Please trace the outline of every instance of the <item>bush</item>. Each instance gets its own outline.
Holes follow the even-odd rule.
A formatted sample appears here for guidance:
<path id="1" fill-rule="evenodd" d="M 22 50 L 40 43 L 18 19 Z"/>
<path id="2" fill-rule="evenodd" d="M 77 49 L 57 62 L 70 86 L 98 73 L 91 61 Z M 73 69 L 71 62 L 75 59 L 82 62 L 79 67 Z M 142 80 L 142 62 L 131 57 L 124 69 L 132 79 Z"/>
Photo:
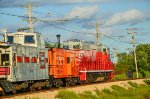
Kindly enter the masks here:
<path id="1" fill-rule="evenodd" d="M 145 71 L 145 78 L 149 78 L 150 76 L 150 72 L 149 71 Z"/>
<path id="2" fill-rule="evenodd" d="M 133 87 L 138 87 L 138 85 L 136 83 L 129 81 L 128 84 Z"/>
<path id="3" fill-rule="evenodd" d="M 144 80 L 144 82 L 148 85 L 150 85 L 150 80 Z"/>
<path id="4" fill-rule="evenodd" d="M 150 77 L 150 72 L 142 69 L 140 69 L 140 72 L 144 78 L 146 78 Z"/>
<path id="5" fill-rule="evenodd" d="M 133 74 L 133 78 L 137 78 L 137 75 L 135 71 Z M 139 74 L 138 72 L 139 78 L 143 78 L 143 76 L 140 72 Z"/>
<path id="6" fill-rule="evenodd" d="M 114 80 L 118 80 L 127 79 L 127 76 L 125 74 L 121 74 L 119 75 L 115 75 L 113 79 Z"/>

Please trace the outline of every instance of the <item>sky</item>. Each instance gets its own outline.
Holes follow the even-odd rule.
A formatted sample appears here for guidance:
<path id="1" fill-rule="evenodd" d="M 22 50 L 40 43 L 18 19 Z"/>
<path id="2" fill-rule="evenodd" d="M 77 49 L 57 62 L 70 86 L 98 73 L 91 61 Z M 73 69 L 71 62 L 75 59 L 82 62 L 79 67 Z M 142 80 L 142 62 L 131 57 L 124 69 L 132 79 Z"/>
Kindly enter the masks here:
<path id="1" fill-rule="evenodd" d="M 150 0 L 30 0 L 32 7 L 32 16 L 37 18 L 33 25 L 34 29 L 34 32 L 39 32 L 43 35 L 45 40 L 50 41 L 56 41 L 56 35 L 61 33 L 61 41 L 65 41 L 69 39 L 78 39 L 88 41 L 96 41 L 96 24 L 99 24 L 99 32 L 101 33 L 100 38 L 100 43 L 104 44 L 112 49 L 115 48 L 122 52 L 127 50 L 125 49 L 133 47 L 130 44 L 131 36 L 126 29 L 132 28 L 136 28 L 135 32 L 137 32 L 135 35 L 137 45 L 140 44 L 145 44 L 150 43 Z M 15 32 L 19 28 L 28 27 L 29 25 L 26 18 L 16 17 L 19 16 L 27 16 L 27 11 L 28 11 L 26 7 L 28 3 L 28 0 L 0 0 L 0 12 L 14 15 L 18 16 L 11 16 L 0 14 L 0 33 L 3 29 L 7 29 L 9 33 L 10 32 Z M 43 21 L 49 22 L 45 24 Z M 90 34 L 84 34 L 88 32 Z"/>

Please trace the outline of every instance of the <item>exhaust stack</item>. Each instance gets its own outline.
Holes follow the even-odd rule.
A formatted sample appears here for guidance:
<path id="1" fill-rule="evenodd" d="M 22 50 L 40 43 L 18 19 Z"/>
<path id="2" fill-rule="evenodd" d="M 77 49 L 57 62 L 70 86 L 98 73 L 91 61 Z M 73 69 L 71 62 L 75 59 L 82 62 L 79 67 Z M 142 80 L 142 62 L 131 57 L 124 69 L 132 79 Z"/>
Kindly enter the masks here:
<path id="1" fill-rule="evenodd" d="M 61 35 L 59 33 L 57 36 L 56 34 L 57 40 L 57 42 L 58 46 L 56 47 L 60 48 L 60 37 Z"/>

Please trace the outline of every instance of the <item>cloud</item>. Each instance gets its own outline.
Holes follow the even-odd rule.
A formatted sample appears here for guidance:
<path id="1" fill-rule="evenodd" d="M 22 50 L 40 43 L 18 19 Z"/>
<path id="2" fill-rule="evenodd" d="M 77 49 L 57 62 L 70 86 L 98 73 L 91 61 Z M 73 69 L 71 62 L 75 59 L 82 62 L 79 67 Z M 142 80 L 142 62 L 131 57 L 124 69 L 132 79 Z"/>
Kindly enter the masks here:
<path id="1" fill-rule="evenodd" d="M 31 4 L 38 6 L 53 5 L 66 5 L 75 4 L 79 4 L 83 3 L 82 4 L 88 3 L 92 4 L 91 3 L 97 4 L 98 3 L 107 3 L 122 2 L 127 2 L 125 3 L 134 2 L 142 2 L 147 1 L 145 2 L 150 2 L 150 0 L 30 0 L 31 2 Z M 17 7 L 23 5 L 27 5 L 28 1 L 29 0 L 0 0 L 0 8 L 15 7 Z"/>
<path id="2" fill-rule="evenodd" d="M 117 13 L 113 15 L 107 20 L 106 21 L 104 25 L 107 26 L 119 25 L 128 24 L 133 24 L 131 25 L 136 24 L 143 22 L 146 22 L 144 21 L 149 20 L 149 16 L 148 18 L 149 15 L 146 15 L 140 11 L 136 9 L 132 9 L 124 12 L 118 13 Z"/>
<path id="3" fill-rule="evenodd" d="M 52 5 L 67 5 L 65 4 L 69 5 L 72 4 L 87 3 L 93 3 L 102 2 L 111 1 L 109 0 L 30 0 L 32 2 L 30 3 L 37 6 Z M 0 0 L 0 8 L 15 7 L 17 7 L 23 5 L 27 5 L 28 1 L 28 0 Z"/>
<path id="4" fill-rule="evenodd" d="M 102 1 L 106 1 L 104 0 L 59 0 L 63 3 L 94 3 Z M 105 0 L 107 1 L 109 0 Z"/>
<path id="5" fill-rule="evenodd" d="M 71 19 L 76 17 L 81 18 L 88 18 L 94 15 L 94 13 L 95 15 L 98 10 L 99 10 L 98 6 L 87 6 L 85 7 L 76 7 L 71 10 L 66 16 L 66 18 Z M 87 9 L 88 9 L 88 10 L 87 11 Z"/>

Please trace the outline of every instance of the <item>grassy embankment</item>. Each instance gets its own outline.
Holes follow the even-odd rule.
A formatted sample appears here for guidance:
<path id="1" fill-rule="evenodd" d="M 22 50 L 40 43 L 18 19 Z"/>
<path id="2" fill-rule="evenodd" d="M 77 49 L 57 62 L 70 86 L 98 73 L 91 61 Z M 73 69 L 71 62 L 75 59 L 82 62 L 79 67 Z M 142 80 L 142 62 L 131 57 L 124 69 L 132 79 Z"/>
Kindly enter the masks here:
<path id="1" fill-rule="evenodd" d="M 111 86 L 111 89 L 103 89 L 101 92 L 100 90 L 96 88 L 95 91 L 83 91 L 85 92 L 78 94 L 80 93 L 76 93 L 72 91 L 64 90 L 60 91 L 56 97 L 56 98 L 61 99 L 150 99 L 150 80 L 145 80 L 145 83 L 147 83 L 147 85 L 137 85 L 137 84 L 132 82 L 128 82 L 128 84 L 132 87 L 130 87 L 127 89 L 124 88 L 117 85 L 115 85 Z"/>

